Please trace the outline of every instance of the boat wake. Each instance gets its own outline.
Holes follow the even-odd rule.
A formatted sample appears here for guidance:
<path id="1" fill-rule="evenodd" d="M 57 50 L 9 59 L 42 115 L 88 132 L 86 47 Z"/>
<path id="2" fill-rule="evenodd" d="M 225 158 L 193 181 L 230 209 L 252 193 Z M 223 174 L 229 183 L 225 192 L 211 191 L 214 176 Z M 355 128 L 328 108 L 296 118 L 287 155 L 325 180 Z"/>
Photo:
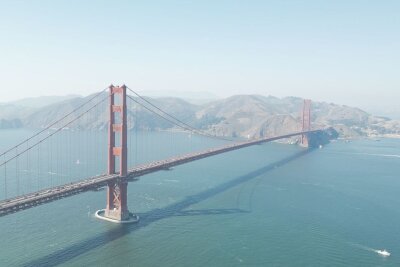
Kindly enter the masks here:
<path id="1" fill-rule="evenodd" d="M 365 246 L 353 243 L 349 243 L 352 245 L 361 249 L 372 252 L 376 253 L 384 257 L 387 257 L 391 255 L 392 254 L 385 249 L 381 250 L 377 249 L 375 249 Z"/>
<path id="2" fill-rule="evenodd" d="M 400 155 L 394 154 L 383 154 L 367 153 L 353 153 L 351 154 L 364 155 L 370 156 L 383 157 L 396 158 L 400 158 Z"/>
<path id="3" fill-rule="evenodd" d="M 400 158 L 400 155 L 398 154 L 384 154 L 374 153 L 356 152 L 335 152 L 335 154 L 352 155 L 357 155 L 370 156 L 374 157 L 391 158 Z"/>
<path id="4" fill-rule="evenodd" d="M 168 179 L 164 179 L 164 181 L 169 182 L 178 183 L 179 181 L 180 180 Z"/>

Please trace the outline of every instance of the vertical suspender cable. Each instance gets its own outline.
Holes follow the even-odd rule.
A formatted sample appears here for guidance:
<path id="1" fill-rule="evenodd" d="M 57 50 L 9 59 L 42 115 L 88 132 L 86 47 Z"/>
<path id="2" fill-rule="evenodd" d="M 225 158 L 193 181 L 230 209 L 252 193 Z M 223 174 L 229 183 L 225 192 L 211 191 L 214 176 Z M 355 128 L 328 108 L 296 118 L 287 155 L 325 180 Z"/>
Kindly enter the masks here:
<path id="1" fill-rule="evenodd" d="M 7 164 L 5 164 L 4 167 L 4 197 L 6 200 L 7 196 Z M 6 156 L 4 153 L 4 161 L 6 161 Z"/>
<path id="2" fill-rule="evenodd" d="M 138 107 L 132 103 L 132 105 L 134 105 L 135 111 L 135 119 L 134 123 L 135 131 L 135 152 L 134 165 L 137 165 L 139 161 L 138 160 L 138 128 L 139 127 L 138 120 L 138 111 L 137 109 Z"/>
<path id="3" fill-rule="evenodd" d="M 26 158 L 26 180 L 25 178 L 26 182 L 23 184 L 26 184 L 27 188 L 25 187 L 24 191 L 29 192 L 31 191 L 31 183 L 30 172 L 29 163 L 30 151 L 29 151 L 25 154 L 27 155 Z M 29 146 L 29 140 L 27 143 L 27 149 Z"/>
<path id="4" fill-rule="evenodd" d="M 16 176 L 17 190 L 17 195 L 19 195 L 19 189 L 20 191 L 19 184 L 20 184 L 19 177 L 19 170 L 18 172 L 19 164 L 19 157 L 16 158 L 16 163 L 15 167 L 16 173 L 15 172 Z M 18 154 L 18 148 L 16 148 L 16 154 Z"/>

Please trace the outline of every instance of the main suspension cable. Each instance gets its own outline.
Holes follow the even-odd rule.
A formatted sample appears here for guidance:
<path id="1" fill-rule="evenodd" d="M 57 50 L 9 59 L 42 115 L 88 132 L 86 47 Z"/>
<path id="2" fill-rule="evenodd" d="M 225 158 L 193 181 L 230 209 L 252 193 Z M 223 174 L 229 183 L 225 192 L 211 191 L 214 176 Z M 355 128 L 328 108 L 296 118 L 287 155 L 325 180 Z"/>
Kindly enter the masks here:
<path id="1" fill-rule="evenodd" d="M 226 141 L 233 141 L 233 140 L 226 138 L 209 134 L 186 123 L 172 115 L 166 112 L 143 97 L 133 90 L 131 88 L 127 87 L 127 89 L 137 96 L 139 98 L 159 111 L 166 115 L 173 120 L 174 120 L 183 125 L 181 125 L 166 118 L 160 114 L 151 110 L 138 102 L 128 95 L 131 99 L 140 105 L 151 111 L 151 112 L 156 114 L 173 124 L 177 126 L 186 130 L 188 130 L 191 132 L 197 133 L 197 134 L 209 137 Z"/>
<path id="2" fill-rule="evenodd" d="M 0 164 L 0 167 L 6 164 L 12 160 L 16 158 L 22 154 L 40 144 L 47 139 L 51 137 L 55 134 L 59 132 L 67 126 L 68 126 L 79 119 L 86 114 L 92 110 L 100 104 L 104 102 L 105 100 L 109 98 L 109 95 L 106 96 L 106 97 L 101 100 L 96 104 L 88 109 L 84 112 L 67 123 L 57 129 L 52 133 L 41 139 L 32 145 L 28 148 L 25 149 L 18 153 L 14 156 L 5 161 Z"/>
<path id="3" fill-rule="evenodd" d="M 200 135 L 208 137 L 226 141 L 233 141 L 233 140 L 221 137 L 211 135 L 201 131 L 195 128 L 186 126 L 183 126 L 168 118 L 161 114 L 156 112 L 150 108 L 134 99 L 134 98 L 128 95 L 127 97 L 147 110 L 151 112 L 174 125 L 179 127 L 187 131 Z"/>
<path id="4" fill-rule="evenodd" d="M 49 125 L 38 132 L 34 134 L 30 137 L 3 152 L 0 156 L 2 156 L 6 154 L 23 144 L 29 141 L 35 137 L 39 135 L 52 127 L 75 112 L 83 107 L 89 103 L 104 92 L 104 91 L 108 89 L 108 87 L 97 93 L 91 98 L 87 101 L 77 107 L 67 114 Z"/>

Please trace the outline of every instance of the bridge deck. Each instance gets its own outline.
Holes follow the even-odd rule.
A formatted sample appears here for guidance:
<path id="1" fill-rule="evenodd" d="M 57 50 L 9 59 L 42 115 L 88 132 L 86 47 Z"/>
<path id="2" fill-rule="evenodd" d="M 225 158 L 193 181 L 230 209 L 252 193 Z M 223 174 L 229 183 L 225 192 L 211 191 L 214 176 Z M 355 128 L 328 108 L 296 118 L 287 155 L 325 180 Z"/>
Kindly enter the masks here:
<path id="1" fill-rule="evenodd" d="M 107 174 L 91 177 L 87 179 L 72 183 L 54 187 L 8 199 L 0 201 L 0 216 L 2 216 L 56 200 L 88 191 L 96 190 L 107 185 L 107 183 L 115 179 L 125 179 L 129 181 L 134 181 L 138 177 L 161 170 L 165 170 L 175 166 L 204 158 L 250 146 L 282 139 L 289 138 L 295 136 L 317 132 L 322 130 L 314 130 L 312 131 L 300 132 L 268 138 L 266 138 L 250 141 L 240 142 L 224 146 L 203 151 L 170 158 L 164 160 L 156 161 L 147 164 L 139 165 L 134 168 L 129 170 L 127 177 L 121 177 L 117 174 L 111 175 L 107 175 Z"/>

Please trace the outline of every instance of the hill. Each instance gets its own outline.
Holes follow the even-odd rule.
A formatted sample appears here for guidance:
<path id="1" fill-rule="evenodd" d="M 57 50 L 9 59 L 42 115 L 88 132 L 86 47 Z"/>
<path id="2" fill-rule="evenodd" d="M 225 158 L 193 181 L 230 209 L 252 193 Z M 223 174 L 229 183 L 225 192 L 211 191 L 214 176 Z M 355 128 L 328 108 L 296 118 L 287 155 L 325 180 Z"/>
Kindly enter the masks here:
<path id="1" fill-rule="evenodd" d="M 182 99 L 173 97 L 147 98 L 149 101 L 183 121 L 216 135 L 234 137 L 254 138 L 277 135 L 300 130 L 300 112 L 303 102 L 302 98 L 294 97 L 277 98 L 272 96 L 250 95 L 238 95 L 200 105 L 196 105 Z M 320 128 L 333 127 L 341 137 L 347 138 L 361 136 L 400 135 L 400 122 L 383 117 L 373 116 L 360 109 L 331 103 L 319 102 L 312 102 L 312 122 L 313 128 Z M 68 113 L 93 96 L 86 97 L 75 97 L 42 107 L 38 108 L 27 107 L 21 108 L 16 113 L 14 105 L 0 105 L 0 127 L 44 127 L 64 115 Z M 144 108 L 138 105 L 129 107 L 129 127 L 132 128 L 136 125 L 139 129 L 156 130 L 163 130 L 174 129 L 170 123 L 154 115 Z M 103 129 L 107 128 L 107 103 L 105 102 L 96 108 L 98 112 L 96 116 L 92 116 L 86 120 L 79 123 L 78 128 Z"/>

